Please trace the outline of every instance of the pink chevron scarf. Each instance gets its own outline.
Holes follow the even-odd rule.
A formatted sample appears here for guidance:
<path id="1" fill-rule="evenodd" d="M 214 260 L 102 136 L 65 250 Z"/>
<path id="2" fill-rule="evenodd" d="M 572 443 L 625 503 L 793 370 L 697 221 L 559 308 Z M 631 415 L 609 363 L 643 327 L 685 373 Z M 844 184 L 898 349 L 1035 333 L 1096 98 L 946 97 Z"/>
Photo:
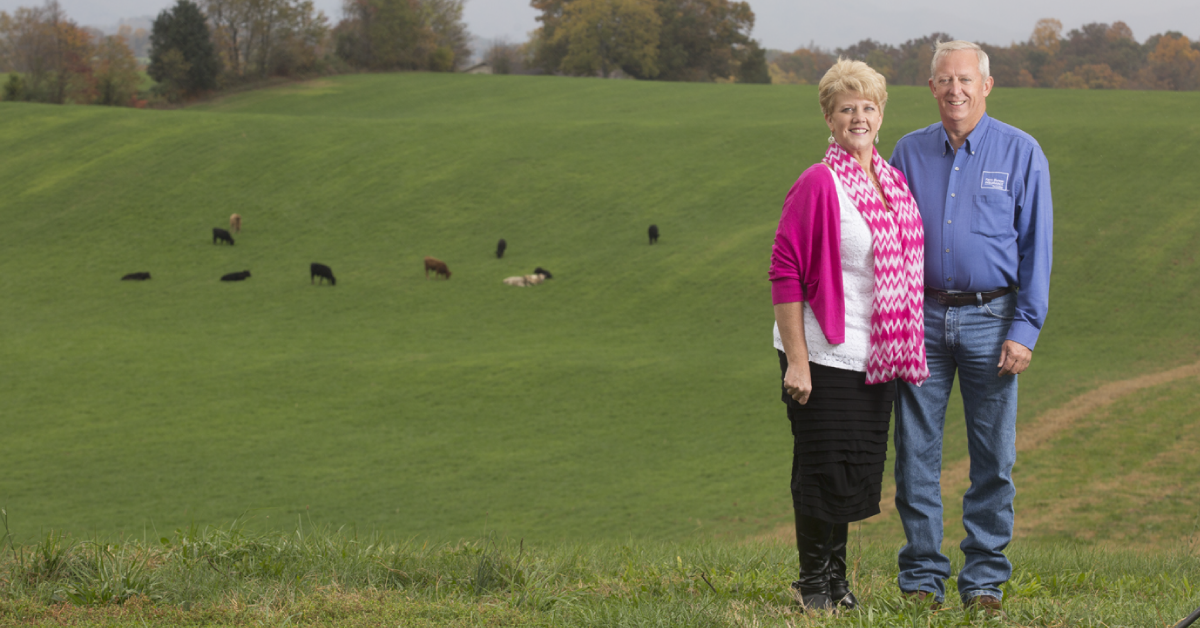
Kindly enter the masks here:
<path id="1" fill-rule="evenodd" d="M 898 378 L 920 386 L 929 376 L 923 340 L 923 225 L 917 206 L 906 184 L 897 172 L 873 149 L 872 164 L 891 210 L 880 200 L 871 181 L 855 159 L 842 147 L 834 143 L 829 146 L 823 162 L 830 166 L 868 224 L 872 237 L 874 253 L 874 294 L 871 318 L 870 350 L 866 378 L 866 384 L 882 383 Z"/>

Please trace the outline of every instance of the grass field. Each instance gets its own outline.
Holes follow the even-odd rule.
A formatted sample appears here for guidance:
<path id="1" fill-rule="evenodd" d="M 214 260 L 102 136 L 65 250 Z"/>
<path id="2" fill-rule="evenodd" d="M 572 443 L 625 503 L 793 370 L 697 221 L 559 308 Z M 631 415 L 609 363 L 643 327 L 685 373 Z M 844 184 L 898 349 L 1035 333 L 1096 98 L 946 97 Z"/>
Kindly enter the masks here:
<path id="1" fill-rule="evenodd" d="M 17 542 L 34 542 L 52 528 L 77 535 L 142 537 L 247 517 L 251 528 L 290 529 L 298 521 L 442 542 L 493 534 L 536 542 L 744 538 L 769 532 L 790 519 L 786 480 L 790 446 L 770 340 L 769 249 L 783 196 L 799 172 L 821 156 L 827 135 L 812 87 L 643 83 L 527 77 L 406 74 L 348 76 L 247 93 L 184 110 L 158 111 L 0 103 L 0 434 L 0 497 Z M 1200 138 L 1200 123 L 1178 113 L 1200 108 L 1200 93 L 997 90 L 988 101 L 992 114 L 1037 136 L 1051 162 L 1056 210 L 1055 259 L 1050 316 L 1022 388 L 1021 426 L 1108 383 L 1200 360 L 1199 186 L 1190 149 Z M 1167 548 L 1195 534 L 1200 507 L 1194 450 L 1199 386 L 1195 377 L 1140 392 L 1082 420 L 1018 461 L 1018 519 L 1022 543 L 1112 543 Z M 901 134 L 933 122 L 937 110 L 925 89 L 893 87 L 880 143 L 885 155 Z M 209 233 L 236 211 L 245 218 L 236 246 L 212 246 Z M 499 281 L 545 266 L 555 278 L 536 288 L 514 290 Z M 965 451 L 957 413 L 948 419 L 947 464 L 963 460 Z M 313 260 L 333 266 L 339 285 L 317 288 L 304 281 Z M 895 544 L 900 527 L 885 518 L 861 528 L 868 539 Z M 420 263 L 429 254 L 449 263 L 452 281 L 425 281 Z M 248 268 L 254 276 L 242 284 L 222 284 L 219 275 Z M 117 280 L 132 271 L 151 271 L 155 279 L 139 285 Z M 645 245 L 650 222 L 663 230 L 658 246 Z M 510 244 L 504 260 L 492 255 L 501 236 Z M 946 510 L 951 537 L 955 526 L 954 497 Z"/>
<path id="2" fill-rule="evenodd" d="M 339 628 L 388 626 L 691 627 L 863 628 L 867 626 L 939 628 L 957 626 L 1061 627 L 1173 626 L 1200 602 L 1194 584 L 1200 572 L 1193 548 L 1178 547 L 1157 554 L 1078 547 L 1010 548 L 1017 569 L 1005 587 L 1005 617 L 992 617 L 963 612 L 951 583 L 946 605 L 936 611 L 905 603 L 895 585 L 894 549 L 855 542 L 852 578 L 862 606 L 855 612 L 806 614 L 794 604 L 786 586 L 794 574 L 795 553 L 779 544 L 703 542 L 587 542 L 538 545 L 493 539 L 446 544 L 400 543 L 375 535 L 360 536 L 301 526 L 287 533 L 254 534 L 235 524 L 224 528 L 187 529 L 167 537 L 114 545 L 102 542 L 77 544 L 52 536 L 27 549 L 0 555 L 0 621 L 8 625 L 128 628 L 195 626 L 335 626 Z"/>

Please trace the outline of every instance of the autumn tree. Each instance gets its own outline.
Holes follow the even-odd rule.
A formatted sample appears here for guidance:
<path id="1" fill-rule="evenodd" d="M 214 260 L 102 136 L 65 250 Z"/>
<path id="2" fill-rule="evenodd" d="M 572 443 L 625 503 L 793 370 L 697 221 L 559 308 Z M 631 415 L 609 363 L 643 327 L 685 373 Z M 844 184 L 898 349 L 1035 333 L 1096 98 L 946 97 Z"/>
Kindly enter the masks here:
<path id="1" fill-rule="evenodd" d="M 165 86 L 163 91 L 176 99 L 186 97 L 216 88 L 220 66 L 205 18 L 199 6 L 189 0 L 179 0 L 173 8 L 161 12 L 154 21 L 151 34 L 150 63 L 146 71 L 152 78 Z"/>
<path id="2" fill-rule="evenodd" d="M 22 73 L 20 95 L 23 99 L 61 104 L 66 102 L 87 103 L 91 101 L 94 85 L 90 61 L 92 54 L 91 35 L 68 18 L 56 0 L 48 0 L 42 6 L 34 8 L 20 7 L 10 16 L 6 13 L 0 13 L 0 53 L 7 69 Z"/>
<path id="3" fill-rule="evenodd" d="M 800 48 L 791 53 L 782 54 L 769 64 L 773 83 L 810 84 L 817 84 L 826 71 L 832 66 L 836 59 L 833 55 L 814 46 L 806 48 Z"/>
<path id="4" fill-rule="evenodd" d="M 471 55 L 468 46 L 469 37 L 462 19 L 462 0 L 343 0 L 343 19 L 334 30 L 337 55 L 352 66 L 373 70 L 424 70 L 451 71 L 465 64 Z"/>
<path id="5" fill-rule="evenodd" d="M 431 57 L 429 69 L 436 71 L 453 71 L 467 62 L 471 55 L 469 44 L 470 37 L 463 19 L 463 0 L 421 0 L 420 5 L 423 24 L 434 33 L 434 49 Z"/>
<path id="6" fill-rule="evenodd" d="M 659 69 L 658 78 L 662 80 L 706 81 L 733 76 L 743 62 L 749 62 L 756 71 L 766 71 L 765 54 L 749 37 L 756 17 L 747 2 L 732 2 L 728 0 L 657 0 L 656 7 L 661 23 L 657 65 Z M 755 60 L 750 59 L 751 54 L 755 55 Z"/>
<path id="7" fill-rule="evenodd" d="M 618 68 L 633 76 L 652 78 L 658 74 L 657 60 L 660 20 L 650 0 L 575 0 L 566 6 L 562 22 L 550 44 L 563 46 L 566 51 L 558 70 L 568 75 L 610 77 Z"/>
<path id="8" fill-rule="evenodd" d="M 1191 90 L 1200 87 L 1200 51 L 1193 47 L 1187 37 L 1177 32 L 1168 32 L 1158 38 L 1147 58 L 1147 64 L 1141 73 L 1143 82 L 1150 84 L 1159 89 L 1178 90 Z"/>
<path id="9" fill-rule="evenodd" d="M 484 61 L 490 65 L 493 74 L 528 74 L 531 67 L 528 44 L 514 44 L 503 41 L 494 41 L 486 49 L 483 55 Z"/>
<path id="10" fill-rule="evenodd" d="M 117 35 L 104 37 L 97 47 L 93 63 L 93 74 L 96 85 L 96 103 L 104 105 L 129 105 L 135 97 L 140 80 L 137 61 L 122 36 Z"/>
<path id="11" fill-rule="evenodd" d="M 771 84 L 771 76 L 766 61 L 766 51 L 755 42 L 751 42 L 746 48 L 744 56 L 738 64 L 736 79 L 738 83 L 748 83 Z"/>

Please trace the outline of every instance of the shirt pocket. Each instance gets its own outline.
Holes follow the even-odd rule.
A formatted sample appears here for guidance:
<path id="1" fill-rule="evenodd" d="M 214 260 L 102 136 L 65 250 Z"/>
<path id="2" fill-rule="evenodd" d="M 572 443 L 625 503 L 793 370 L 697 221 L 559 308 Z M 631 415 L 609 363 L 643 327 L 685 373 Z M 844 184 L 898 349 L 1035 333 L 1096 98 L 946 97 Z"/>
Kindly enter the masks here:
<path id="1" fill-rule="evenodd" d="M 974 195 L 972 201 L 971 232 L 989 237 L 1015 237 L 1013 199 L 1005 195 Z"/>

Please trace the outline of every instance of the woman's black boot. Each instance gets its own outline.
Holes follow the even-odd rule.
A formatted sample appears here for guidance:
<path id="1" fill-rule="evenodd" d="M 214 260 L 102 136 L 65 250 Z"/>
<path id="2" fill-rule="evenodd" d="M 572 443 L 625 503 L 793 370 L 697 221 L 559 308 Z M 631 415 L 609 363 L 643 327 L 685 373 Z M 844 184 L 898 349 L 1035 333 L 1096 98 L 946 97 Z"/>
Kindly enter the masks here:
<path id="1" fill-rule="evenodd" d="M 848 533 L 848 523 L 832 524 L 833 530 L 830 546 L 830 560 L 829 581 L 830 595 L 833 603 L 847 610 L 854 610 L 859 602 L 849 588 L 849 583 L 846 576 L 847 570 L 846 556 Z"/>
<path id="2" fill-rule="evenodd" d="M 833 610 L 833 601 L 830 594 L 830 585 L 829 572 L 831 555 L 830 550 L 830 542 L 833 535 L 834 524 L 801 514 L 796 511 L 796 536 L 799 559 L 799 579 L 791 584 L 792 589 L 799 594 L 800 601 L 806 609 Z"/>

